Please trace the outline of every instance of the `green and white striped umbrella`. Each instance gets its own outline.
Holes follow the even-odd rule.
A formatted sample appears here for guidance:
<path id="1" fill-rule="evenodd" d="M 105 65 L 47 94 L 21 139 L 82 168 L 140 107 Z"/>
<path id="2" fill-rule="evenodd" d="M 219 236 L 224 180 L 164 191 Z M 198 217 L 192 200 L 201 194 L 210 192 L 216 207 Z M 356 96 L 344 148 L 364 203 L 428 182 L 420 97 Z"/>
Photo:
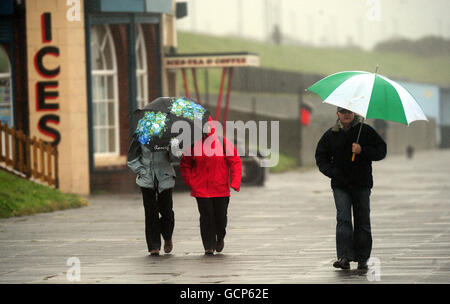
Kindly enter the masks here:
<path id="1" fill-rule="evenodd" d="M 411 94 L 403 87 L 399 84 L 379 74 L 362 71 L 345 71 L 333 74 L 317 82 L 308 88 L 308 90 L 315 93 L 321 97 L 324 102 L 350 110 L 366 118 L 373 118 L 393 121 L 408 125 L 412 122 L 418 120 L 427 120 L 420 106 Z"/>

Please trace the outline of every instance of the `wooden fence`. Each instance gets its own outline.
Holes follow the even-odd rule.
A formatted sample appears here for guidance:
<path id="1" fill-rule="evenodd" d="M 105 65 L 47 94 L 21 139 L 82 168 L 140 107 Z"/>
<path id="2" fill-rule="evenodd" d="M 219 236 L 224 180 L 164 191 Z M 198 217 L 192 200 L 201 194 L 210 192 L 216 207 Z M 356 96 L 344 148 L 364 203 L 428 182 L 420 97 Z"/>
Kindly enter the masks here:
<path id="1" fill-rule="evenodd" d="M 24 134 L 21 130 L 17 130 L 9 127 L 0 121 L 0 165 L 25 178 L 45 183 L 56 188 L 59 186 L 58 177 L 58 153 L 57 148 L 47 143 L 44 143 L 41 139 L 37 140 L 36 137 L 31 138 Z"/>

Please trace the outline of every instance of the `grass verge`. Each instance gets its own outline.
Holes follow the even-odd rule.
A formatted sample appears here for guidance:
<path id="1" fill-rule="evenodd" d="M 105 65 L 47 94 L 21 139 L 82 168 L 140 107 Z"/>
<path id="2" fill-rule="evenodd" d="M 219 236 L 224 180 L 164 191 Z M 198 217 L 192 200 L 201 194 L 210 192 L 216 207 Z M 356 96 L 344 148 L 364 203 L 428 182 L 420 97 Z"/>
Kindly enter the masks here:
<path id="1" fill-rule="evenodd" d="M 73 194 L 67 194 L 57 190 L 26 180 L 0 169 L 0 218 L 4 218 L 16 216 L 31 215 L 36 213 L 53 211 L 86 206 L 89 204 L 85 199 Z"/>
<path id="2" fill-rule="evenodd" d="M 362 70 L 373 72 L 377 64 L 381 65 L 379 73 L 389 77 L 416 82 L 432 83 L 443 86 L 450 86 L 450 56 L 443 56 L 427 57 L 401 53 L 338 48 L 324 48 L 294 45 L 276 45 L 259 41 L 248 40 L 232 37 L 222 37 L 178 31 L 179 53 L 229 52 L 240 52 L 245 51 L 258 53 L 260 57 L 260 63 L 261 67 L 279 70 L 327 75 L 340 71 L 351 70 Z M 210 69 L 209 74 L 209 84 L 210 94 L 218 91 L 220 85 L 221 69 Z M 205 89 L 203 72 L 199 70 L 198 77 L 199 90 L 204 93 Z M 185 92 L 180 72 L 179 79 L 180 92 Z M 194 92 L 192 81 L 190 81 L 190 93 Z"/>
<path id="3" fill-rule="evenodd" d="M 269 168 L 269 172 L 272 173 L 280 173 L 298 169 L 297 161 L 296 161 L 295 157 L 289 156 L 283 153 L 279 153 L 279 160 L 277 165 Z"/>

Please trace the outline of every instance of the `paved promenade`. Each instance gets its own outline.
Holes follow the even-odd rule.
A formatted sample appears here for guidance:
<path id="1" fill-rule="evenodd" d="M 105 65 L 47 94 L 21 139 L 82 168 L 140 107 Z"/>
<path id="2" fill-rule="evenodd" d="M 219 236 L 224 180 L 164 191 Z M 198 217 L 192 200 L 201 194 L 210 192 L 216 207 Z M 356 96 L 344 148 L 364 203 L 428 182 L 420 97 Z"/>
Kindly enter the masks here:
<path id="1" fill-rule="evenodd" d="M 76 274 L 66 262 L 73 256 L 80 261 L 80 283 L 286 283 L 290 284 L 315 283 L 450 283 L 450 150 L 417 152 L 412 161 L 404 156 L 393 156 L 374 164 L 375 185 L 372 191 L 371 210 L 373 241 L 372 255 L 374 263 L 369 275 L 356 271 L 356 263 L 352 263 L 350 271 L 336 270 L 332 266 L 335 256 L 335 208 L 328 180 L 315 169 L 305 172 L 298 171 L 281 174 L 271 174 L 265 187 L 243 187 L 240 193 L 233 192 L 230 203 L 227 235 L 223 253 L 204 257 L 200 236 L 197 207 L 194 199 L 185 192 L 174 194 L 175 215 L 174 248 L 173 253 L 156 257 L 148 257 L 144 234 L 144 214 L 140 195 L 101 195 L 89 197 L 90 207 L 0 220 L 0 283 L 70 283 L 65 274 Z"/>

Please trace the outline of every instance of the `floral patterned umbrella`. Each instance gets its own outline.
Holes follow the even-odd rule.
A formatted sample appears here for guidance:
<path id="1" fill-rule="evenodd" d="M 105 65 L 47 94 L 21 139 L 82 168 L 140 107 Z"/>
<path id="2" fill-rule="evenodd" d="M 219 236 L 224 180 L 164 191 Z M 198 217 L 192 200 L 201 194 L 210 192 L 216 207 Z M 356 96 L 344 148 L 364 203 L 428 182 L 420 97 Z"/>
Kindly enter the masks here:
<path id="1" fill-rule="evenodd" d="M 137 118 L 139 119 L 137 125 L 135 133 L 140 144 L 148 145 L 152 151 L 169 150 L 171 141 L 180 134 L 171 132 L 171 128 L 174 122 L 182 120 L 190 124 L 192 138 L 193 140 L 194 129 L 200 126 L 194 123 L 194 119 L 201 121 L 201 127 L 208 121 L 210 115 L 207 110 L 192 99 L 183 97 L 179 98 L 167 97 L 160 97 L 151 102 L 142 109 L 136 111 Z"/>

